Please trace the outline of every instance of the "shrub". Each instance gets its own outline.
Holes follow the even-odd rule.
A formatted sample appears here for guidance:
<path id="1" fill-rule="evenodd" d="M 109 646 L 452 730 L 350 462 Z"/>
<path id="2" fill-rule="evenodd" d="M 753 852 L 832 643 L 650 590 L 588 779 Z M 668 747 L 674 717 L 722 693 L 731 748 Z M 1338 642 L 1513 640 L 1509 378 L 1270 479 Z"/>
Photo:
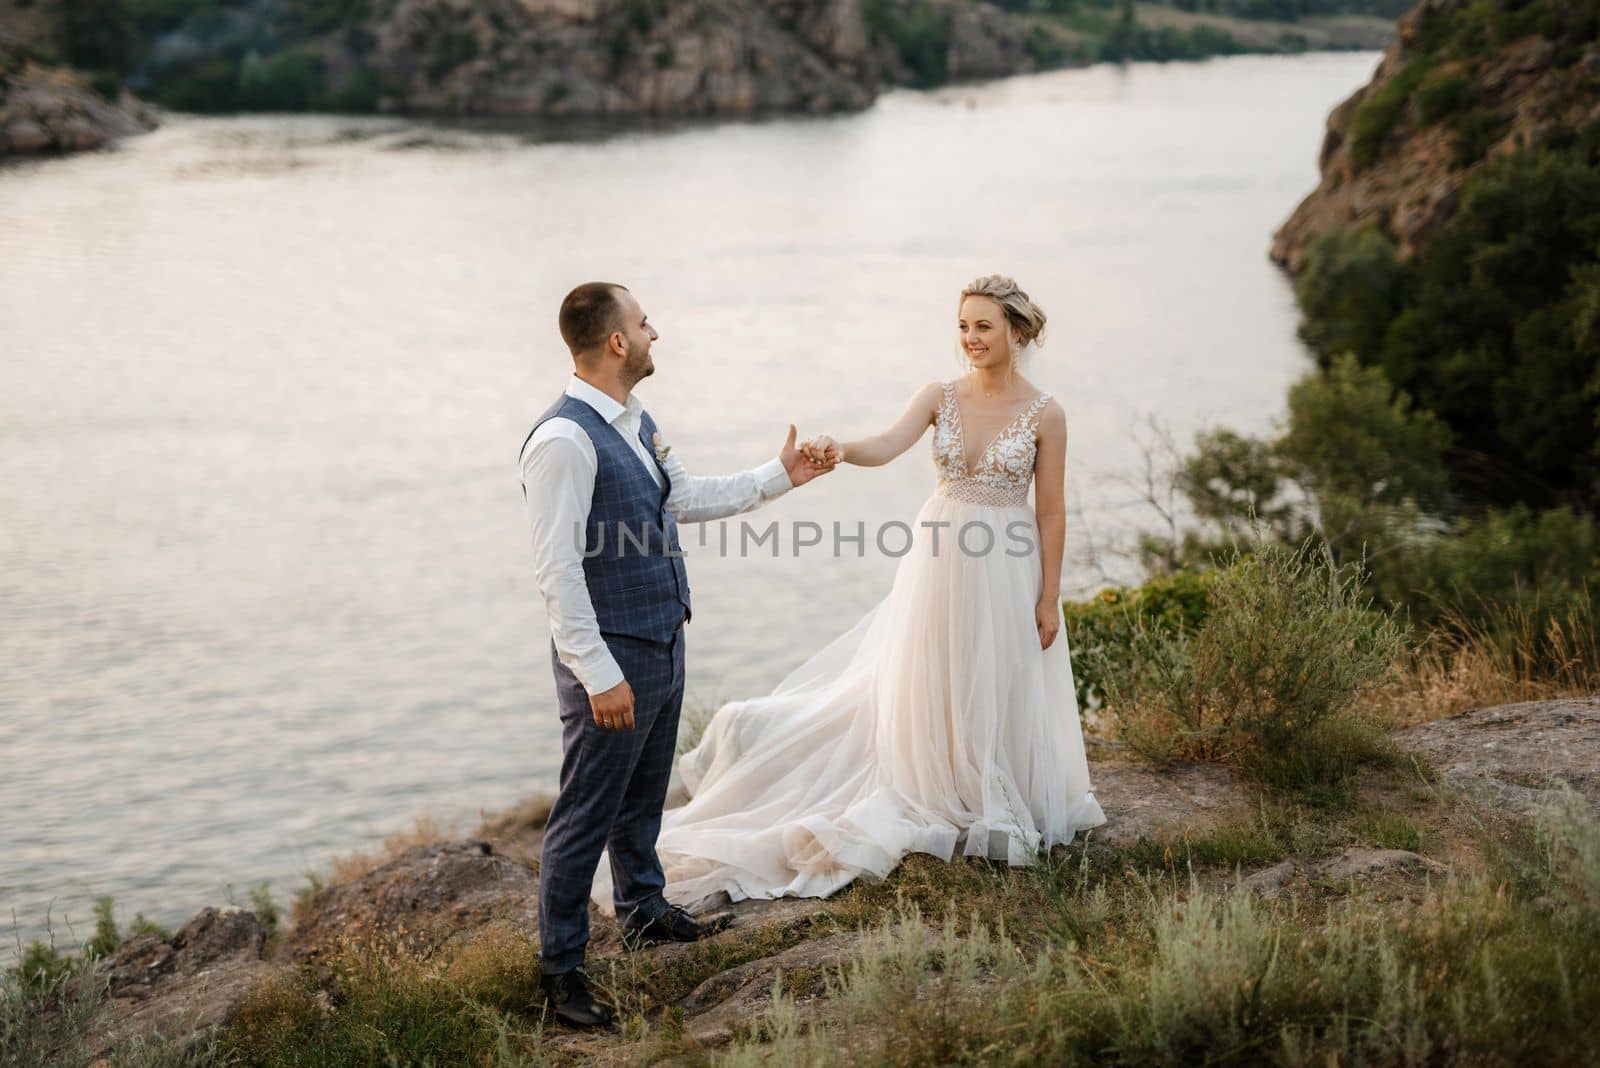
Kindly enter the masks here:
<path id="1" fill-rule="evenodd" d="M 1600 586 L 1600 528 L 1594 517 L 1561 507 L 1536 512 L 1522 505 L 1457 520 L 1440 535 L 1421 539 L 1401 548 L 1394 569 L 1392 598 L 1409 607 L 1418 618 L 1431 622 L 1449 616 L 1475 621 L 1490 620 L 1520 608 L 1538 619 L 1531 630 L 1542 631 L 1551 612 L 1559 614 L 1571 600 L 1587 602 L 1586 586 Z"/>
<path id="2" fill-rule="evenodd" d="M 1066 45 L 1058 34 L 1039 24 L 1029 26 L 1024 38 L 1024 45 L 1034 62 L 1043 69 L 1061 65 L 1068 57 L 1068 50 Z"/>
<path id="3" fill-rule="evenodd" d="M 1321 232 L 1308 244 L 1304 269 L 1295 282 L 1295 294 L 1304 316 L 1299 335 L 1325 361 L 1342 352 L 1369 354 L 1380 351 L 1388 325 L 1402 308 L 1406 293 L 1407 276 L 1398 259 L 1394 242 L 1374 227 L 1349 228 L 1335 226 Z"/>
<path id="4" fill-rule="evenodd" d="M 1449 480 L 1443 457 L 1451 442 L 1450 431 L 1429 411 L 1414 408 L 1408 394 L 1395 390 L 1379 368 L 1363 368 L 1353 353 L 1335 358 L 1325 375 L 1307 375 L 1288 390 L 1289 425 L 1275 446 L 1301 482 L 1320 495 L 1336 493 L 1353 497 L 1363 506 L 1414 501 L 1429 509 L 1438 509 L 1448 496 Z"/>
<path id="5" fill-rule="evenodd" d="M 536 1021 L 529 1027 L 515 1015 L 537 1000 L 537 945 L 519 936 L 489 934 L 425 962 L 377 939 L 353 940 L 329 963 L 333 995 L 331 1008 L 319 994 L 317 982 L 308 971 L 288 972 L 251 991 L 220 1041 L 225 1063 L 268 1065 L 349 1064 L 457 1064 L 518 1065 L 534 1063 L 541 1029 Z"/>
<path id="6" fill-rule="evenodd" d="M 1404 632 L 1395 622 L 1359 601 L 1362 576 L 1350 569 L 1333 570 L 1308 555 L 1265 542 L 1227 562 L 1210 588 L 1206 618 L 1192 633 L 1139 624 L 1125 654 L 1100 656 L 1095 662 L 1118 733 L 1136 751 L 1159 762 L 1181 758 L 1230 762 L 1252 769 L 1272 785 L 1304 790 L 1339 785 L 1351 770 L 1343 760 L 1325 761 L 1319 754 L 1332 752 L 1345 759 L 1371 756 L 1348 712 L 1356 696 L 1383 679 L 1403 647 Z"/>
<path id="7" fill-rule="evenodd" d="M 903 7 L 897 7 L 888 0 L 869 0 L 863 6 L 863 17 L 872 35 L 889 41 L 895 48 L 917 86 L 928 87 L 942 84 L 947 80 L 950 25 L 949 17 L 924 0 L 913 0 Z"/>
<path id="8" fill-rule="evenodd" d="M 1384 144 L 1403 117 L 1412 94 L 1432 69 L 1432 60 L 1427 57 L 1419 57 L 1412 60 L 1406 67 L 1358 105 L 1351 121 L 1351 159 L 1357 170 L 1365 169 L 1375 162 Z"/>
<path id="9" fill-rule="evenodd" d="M 1453 150 L 1453 163 L 1459 168 L 1469 167 L 1485 157 L 1488 151 L 1503 135 L 1509 123 L 1504 117 L 1485 109 L 1476 109 L 1452 116 L 1449 125 L 1456 138 Z"/>
<path id="10" fill-rule="evenodd" d="M 443 33 L 436 41 L 427 68 L 428 79 L 436 84 L 452 71 L 477 57 L 479 53 L 479 44 L 475 35 L 468 30 L 452 28 Z"/>
<path id="11" fill-rule="evenodd" d="M 296 112 L 309 109 L 323 97 L 323 62 L 320 56 L 303 49 L 292 49 L 264 59 L 254 53 L 248 54 L 240 64 L 237 89 L 237 107 L 243 110 Z"/>
<path id="12" fill-rule="evenodd" d="M 1577 145 L 1561 150 L 1526 150 L 1493 159 L 1474 172 L 1463 186 L 1458 214 L 1431 236 L 1412 263 L 1402 311 L 1387 326 L 1381 348 L 1358 350 L 1365 363 L 1381 363 L 1391 381 L 1440 416 L 1458 438 L 1457 475 L 1481 499 L 1501 505 L 1519 501 L 1543 507 L 1564 499 L 1593 507 L 1600 462 L 1595 431 L 1600 411 L 1600 331 L 1594 330 L 1592 309 L 1600 305 L 1600 176 L 1588 147 Z"/>
<path id="13" fill-rule="evenodd" d="M 106 72 L 114 76 L 127 72 L 134 64 L 137 45 L 132 18 L 125 0 L 51 0 L 50 10 L 55 48 L 68 63 L 90 71 Z"/>
<path id="14" fill-rule="evenodd" d="M 1155 630 L 1167 635 L 1192 632 L 1205 620 L 1212 577 L 1210 572 L 1180 571 L 1170 576 L 1155 578 L 1139 587 L 1120 587 L 1105 589 L 1086 601 L 1064 603 L 1064 632 L 1073 654 L 1074 679 L 1078 708 L 1083 711 L 1102 704 L 1105 696 L 1100 676 L 1106 665 L 1126 655 L 1137 632 Z"/>
<path id="15" fill-rule="evenodd" d="M 364 114 L 377 111 L 380 103 L 385 96 L 400 95 L 403 91 L 402 87 L 394 85 L 383 75 L 370 67 L 360 66 L 352 73 L 343 85 L 332 91 L 326 98 L 327 106 L 332 110 L 345 113 Z"/>
<path id="16" fill-rule="evenodd" d="M 1425 125 L 1432 124 L 1466 109 L 1476 101 L 1477 87 L 1473 80 L 1460 72 L 1440 70 L 1433 73 L 1418 86 L 1415 96 L 1415 105 L 1418 121 Z"/>

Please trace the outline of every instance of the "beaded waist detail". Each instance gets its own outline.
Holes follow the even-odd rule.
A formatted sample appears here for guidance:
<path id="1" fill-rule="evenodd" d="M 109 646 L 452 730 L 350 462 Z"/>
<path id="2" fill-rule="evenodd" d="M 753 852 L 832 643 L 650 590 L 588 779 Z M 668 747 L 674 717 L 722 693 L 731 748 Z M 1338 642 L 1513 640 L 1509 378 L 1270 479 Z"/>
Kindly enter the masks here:
<path id="1" fill-rule="evenodd" d="M 1027 504 L 1027 484 L 1018 485 L 1011 483 L 997 483 L 969 477 L 953 479 L 940 479 L 935 495 L 966 503 L 1000 507 L 1023 506 Z"/>

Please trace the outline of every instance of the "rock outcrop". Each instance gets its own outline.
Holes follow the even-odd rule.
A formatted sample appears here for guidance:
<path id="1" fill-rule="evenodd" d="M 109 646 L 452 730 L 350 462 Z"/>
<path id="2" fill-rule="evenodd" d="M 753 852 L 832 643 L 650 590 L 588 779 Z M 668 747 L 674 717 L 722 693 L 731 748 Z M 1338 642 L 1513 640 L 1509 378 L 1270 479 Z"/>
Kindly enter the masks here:
<path id="1" fill-rule="evenodd" d="M 246 55 L 238 71 L 239 106 L 250 108 L 379 110 L 392 113 L 536 116 L 659 116 L 824 113 L 865 108 L 886 85 L 915 80 L 895 35 L 871 26 L 860 0 L 445 0 L 394 0 L 353 24 L 334 27 L 271 56 Z M 918 0 L 935 35 L 918 46 L 944 50 L 940 70 L 953 79 L 992 77 L 1036 69 L 1021 22 L 998 7 L 961 0 Z M 258 15 L 239 9 L 207 50 L 156 54 L 144 75 L 170 85 L 203 68 L 218 46 L 249 41 Z M 909 0 L 887 0 L 877 18 L 899 19 L 913 7 Z"/>
<path id="2" fill-rule="evenodd" d="M 128 940 L 97 967 L 94 980 L 105 984 L 106 997 L 99 1024 L 93 1032 L 101 1054 L 120 1043 L 161 1038 L 198 1041 L 231 1021 L 250 990 L 282 967 L 262 959 L 269 932 L 254 914 L 239 908 L 205 908 L 169 939 L 143 933 Z"/>
<path id="3" fill-rule="evenodd" d="M 1319 159 L 1321 182 L 1274 235 L 1270 256 L 1293 274 L 1302 270 L 1311 241 L 1332 227 L 1373 225 L 1395 241 L 1399 258 L 1407 261 L 1454 212 L 1461 187 L 1472 171 L 1500 153 L 1546 144 L 1600 119 L 1600 41 L 1584 40 L 1584 30 L 1556 30 L 1553 37 L 1533 33 L 1519 40 L 1466 45 L 1461 40 L 1491 37 L 1489 9 L 1497 5 L 1473 5 L 1464 0 L 1422 0 L 1401 22 L 1370 83 L 1339 104 L 1328 117 Z"/>
<path id="4" fill-rule="evenodd" d="M 1558 780 L 1572 786 L 1600 810 L 1600 696 L 1587 698 L 1528 702 L 1473 709 L 1397 733 L 1395 741 L 1425 757 L 1448 784 L 1495 804 L 1520 812 L 1539 801 Z"/>
<path id="5" fill-rule="evenodd" d="M 1158 769 L 1141 763 L 1091 762 L 1091 781 L 1108 822 L 1090 831 L 1088 840 L 1115 847 L 1131 845 L 1141 839 L 1180 839 L 1186 835 L 1202 833 L 1250 813 L 1250 790 L 1235 772 L 1217 765 L 1188 764 Z"/>
<path id="6" fill-rule="evenodd" d="M 151 109 L 123 89 L 112 100 L 97 91 L 91 78 L 68 67 L 41 63 L 33 59 L 29 43 L 45 35 L 38 11 L 19 13 L 8 0 L 0 0 L 0 156 L 84 150 L 100 147 L 113 140 L 153 130 L 158 123 Z"/>
<path id="7" fill-rule="evenodd" d="M 487 841 L 470 840 L 413 847 L 353 882 L 317 889 L 297 910 L 298 922 L 283 944 L 282 955 L 298 963 L 319 964 L 348 945 L 370 938 L 421 956 L 445 946 L 471 940 L 495 926 L 512 933 L 535 933 L 538 875 L 529 865 L 498 853 Z"/>
<path id="8" fill-rule="evenodd" d="M 82 76 L 66 68 L 51 68 L 29 63 L 14 75 L 0 76 L 0 155 L 82 150 L 100 147 L 115 139 L 146 132 L 157 125 L 152 111 L 125 91 L 115 102 L 103 98 L 86 85 Z"/>

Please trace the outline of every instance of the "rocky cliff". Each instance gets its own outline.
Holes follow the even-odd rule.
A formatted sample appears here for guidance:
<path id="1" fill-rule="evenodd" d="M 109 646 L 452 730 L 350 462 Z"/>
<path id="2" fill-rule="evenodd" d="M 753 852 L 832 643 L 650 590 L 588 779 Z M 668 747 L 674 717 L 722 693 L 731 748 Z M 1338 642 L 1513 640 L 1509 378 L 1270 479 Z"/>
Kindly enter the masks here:
<path id="1" fill-rule="evenodd" d="M 1407 261 L 1454 211 L 1462 185 L 1475 168 L 1501 153 L 1559 142 L 1600 121 L 1600 44 L 1594 0 L 1423 0 L 1402 20 L 1371 81 L 1330 113 L 1320 154 L 1321 182 L 1276 233 L 1270 255 L 1294 274 L 1302 268 L 1311 239 L 1336 225 L 1375 225 L 1395 241 L 1400 258 Z"/>
<path id="2" fill-rule="evenodd" d="M 939 80 L 1001 76 L 1035 68 L 1022 23 L 995 6 L 960 0 L 574 0 L 377 0 L 352 21 L 284 24 L 261 7 L 231 8 L 203 47 L 185 25 L 154 47 L 140 74 L 176 106 L 201 110 L 373 110 L 418 114 L 556 115 L 747 115 L 763 112 L 827 112 L 863 108 L 887 85 L 920 81 L 919 63 L 935 70 Z M 275 37 L 292 45 L 256 51 L 254 42 Z"/>
<path id="3" fill-rule="evenodd" d="M 145 105 L 124 91 L 111 100 L 97 92 L 88 76 L 66 67 L 41 64 L 30 59 L 26 45 L 29 28 L 9 6 L 0 4 L 0 155 L 75 150 L 97 147 L 112 139 L 147 131 L 156 125 L 155 117 Z"/>
<path id="4" fill-rule="evenodd" d="M 747 2 L 629 3 L 618 0 L 397 0 L 365 27 L 373 44 L 347 34 L 332 34 L 311 46 L 324 61 L 335 92 L 366 71 L 377 73 L 384 109 L 426 113 L 533 114 L 747 114 L 759 111 L 826 111 L 866 106 L 874 94 L 865 27 L 854 4 L 829 2 L 774 5 Z"/>

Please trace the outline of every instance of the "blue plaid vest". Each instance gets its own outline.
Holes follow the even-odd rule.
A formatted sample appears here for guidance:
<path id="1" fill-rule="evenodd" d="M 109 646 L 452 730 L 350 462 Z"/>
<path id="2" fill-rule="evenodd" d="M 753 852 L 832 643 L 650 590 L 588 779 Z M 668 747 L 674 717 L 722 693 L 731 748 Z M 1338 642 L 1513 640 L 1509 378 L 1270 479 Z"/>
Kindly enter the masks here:
<path id="1" fill-rule="evenodd" d="M 690 592 L 674 518 L 665 506 L 671 482 L 663 465 L 657 462 L 665 486 L 658 487 L 620 432 L 583 401 L 565 394 L 535 422 L 534 431 L 545 421 L 558 416 L 575 422 L 587 433 L 597 456 L 597 473 L 585 530 L 583 571 L 601 632 L 667 643 L 691 614 Z M 648 413 L 642 413 L 640 438 L 647 454 L 653 457 L 656 426 Z"/>

